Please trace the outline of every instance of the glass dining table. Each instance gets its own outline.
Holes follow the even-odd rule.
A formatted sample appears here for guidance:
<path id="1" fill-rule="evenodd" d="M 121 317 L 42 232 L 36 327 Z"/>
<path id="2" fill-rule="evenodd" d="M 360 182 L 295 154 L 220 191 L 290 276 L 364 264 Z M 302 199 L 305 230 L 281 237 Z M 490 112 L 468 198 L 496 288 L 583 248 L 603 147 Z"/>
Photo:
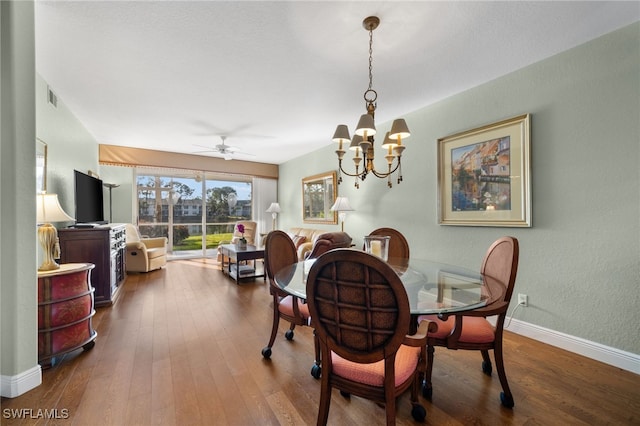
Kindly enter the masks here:
<path id="1" fill-rule="evenodd" d="M 398 259 L 390 258 L 387 263 L 398 273 L 406 290 L 409 301 L 412 316 L 435 314 L 442 316 L 453 313 L 468 311 L 486 306 L 502 298 L 506 287 L 497 280 L 486 277 L 475 271 L 459 266 L 447 264 L 421 259 Z M 276 285 L 287 293 L 306 300 L 306 279 L 315 259 L 310 259 L 293 264 L 276 273 L 275 278 Z"/>
<path id="2" fill-rule="evenodd" d="M 410 306 L 410 311 L 412 318 L 409 334 L 414 334 L 417 329 L 417 316 L 434 314 L 445 320 L 451 314 L 468 311 L 484 307 L 503 299 L 506 289 L 506 285 L 497 280 L 466 268 L 458 266 L 420 259 L 398 259 L 390 258 L 387 262 L 399 275 L 407 293 Z M 284 291 L 289 294 L 306 300 L 306 287 L 308 274 L 316 259 L 310 259 L 293 264 L 277 272 L 274 277 L 276 285 Z M 314 378 L 318 379 L 321 374 L 320 360 L 316 360 L 310 372 Z"/>

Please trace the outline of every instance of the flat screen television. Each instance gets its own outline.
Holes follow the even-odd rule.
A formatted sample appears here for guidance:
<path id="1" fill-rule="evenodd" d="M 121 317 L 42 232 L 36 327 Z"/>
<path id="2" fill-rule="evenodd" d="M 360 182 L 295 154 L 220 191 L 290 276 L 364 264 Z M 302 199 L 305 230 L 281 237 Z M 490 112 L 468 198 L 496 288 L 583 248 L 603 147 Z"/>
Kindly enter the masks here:
<path id="1" fill-rule="evenodd" d="M 106 223 L 104 217 L 103 181 L 97 178 L 78 171 L 74 169 L 75 177 L 75 207 L 76 223 L 97 223 L 102 224 Z"/>

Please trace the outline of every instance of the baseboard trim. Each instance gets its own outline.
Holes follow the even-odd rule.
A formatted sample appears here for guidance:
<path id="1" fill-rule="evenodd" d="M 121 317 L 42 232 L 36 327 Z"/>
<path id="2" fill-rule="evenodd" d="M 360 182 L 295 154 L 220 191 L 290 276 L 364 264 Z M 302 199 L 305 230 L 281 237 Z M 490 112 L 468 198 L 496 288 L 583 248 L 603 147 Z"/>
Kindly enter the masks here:
<path id="1" fill-rule="evenodd" d="M 13 398 L 18 396 L 38 386 L 42 383 L 42 370 L 40 365 L 36 365 L 35 367 L 13 376 L 0 375 L 0 396 L 4 397 Z"/>
<path id="2" fill-rule="evenodd" d="M 640 375 L 640 355 L 607 346 L 581 338 L 556 331 L 521 321 L 513 318 L 509 326 L 505 329 L 510 331 L 556 347 L 620 368 Z"/>

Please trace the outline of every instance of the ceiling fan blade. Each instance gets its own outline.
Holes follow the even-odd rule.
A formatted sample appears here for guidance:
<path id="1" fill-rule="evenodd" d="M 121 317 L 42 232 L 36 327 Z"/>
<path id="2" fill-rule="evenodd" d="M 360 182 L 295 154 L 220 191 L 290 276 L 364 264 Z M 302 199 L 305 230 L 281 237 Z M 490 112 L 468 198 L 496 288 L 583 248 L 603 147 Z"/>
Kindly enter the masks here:
<path id="1" fill-rule="evenodd" d="M 232 160 L 235 155 L 245 156 L 250 157 L 255 157 L 255 155 L 242 151 L 240 148 L 235 146 L 226 144 L 227 135 L 220 135 L 221 143 L 217 144 L 213 147 L 204 146 L 200 145 L 194 145 L 196 146 L 207 149 L 203 151 L 197 151 L 193 154 L 209 154 L 213 156 L 225 158 L 223 159 L 228 160 Z"/>
<path id="2" fill-rule="evenodd" d="M 194 146 L 206 149 L 206 150 L 210 151 L 213 149 L 209 146 L 198 145 L 194 145 Z"/>

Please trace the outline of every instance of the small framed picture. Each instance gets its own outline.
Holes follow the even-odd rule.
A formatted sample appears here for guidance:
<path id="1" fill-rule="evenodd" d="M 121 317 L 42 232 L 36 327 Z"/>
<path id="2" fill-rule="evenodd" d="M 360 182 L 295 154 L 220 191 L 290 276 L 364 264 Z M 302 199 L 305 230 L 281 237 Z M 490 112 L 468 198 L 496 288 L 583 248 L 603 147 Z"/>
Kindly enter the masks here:
<path id="1" fill-rule="evenodd" d="M 531 227 L 530 126 L 530 114 L 515 117 L 438 139 L 438 222 L 443 225 L 513 227 Z"/>

